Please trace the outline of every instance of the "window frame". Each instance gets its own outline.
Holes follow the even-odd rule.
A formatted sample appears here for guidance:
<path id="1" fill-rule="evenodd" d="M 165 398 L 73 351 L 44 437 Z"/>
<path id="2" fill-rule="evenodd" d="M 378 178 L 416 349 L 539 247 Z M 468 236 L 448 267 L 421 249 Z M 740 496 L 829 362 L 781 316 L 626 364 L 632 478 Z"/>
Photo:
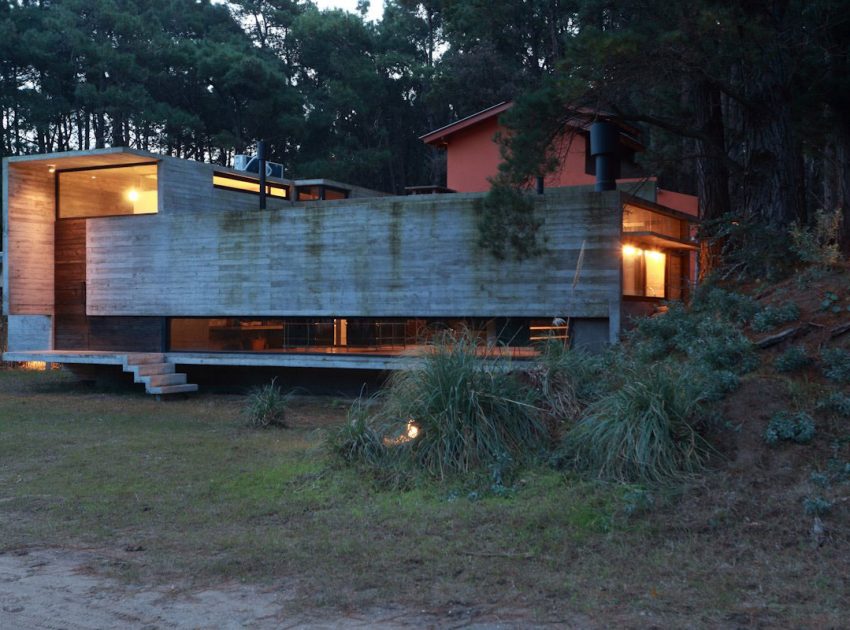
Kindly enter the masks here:
<path id="1" fill-rule="evenodd" d="M 54 210 L 55 220 L 59 221 L 76 220 L 132 216 L 137 217 L 156 215 L 160 213 L 159 168 L 161 160 L 148 160 L 148 161 L 84 167 L 79 167 L 63 169 L 56 169 L 54 173 Z M 157 208 L 156 212 L 151 213 L 129 214 L 125 213 L 111 214 L 105 214 L 86 216 L 62 217 L 60 211 L 60 186 L 61 174 L 65 173 L 89 171 L 95 171 L 136 167 L 152 165 L 156 167 L 157 185 Z"/>
<path id="2" fill-rule="evenodd" d="M 213 171 L 213 188 L 232 192 L 260 196 L 260 192 L 259 188 L 260 182 L 259 177 L 253 177 L 221 171 Z M 290 201 L 291 197 L 291 185 L 273 182 L 266 180 L 266 198 L 286 201 Z M 256 184 L 258 189 L 257 191 L 235 188 L 222 185 L 215 182 L 216 177 Z M 284 191 L 284 196 L 272 195 L 271 188 L 280 189 Z"/>

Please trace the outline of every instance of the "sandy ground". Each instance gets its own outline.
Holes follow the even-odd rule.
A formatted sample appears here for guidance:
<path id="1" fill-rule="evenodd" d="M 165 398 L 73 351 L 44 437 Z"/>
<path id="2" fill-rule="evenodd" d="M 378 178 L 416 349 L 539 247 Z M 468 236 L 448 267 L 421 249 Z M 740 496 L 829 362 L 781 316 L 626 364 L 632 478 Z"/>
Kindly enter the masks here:
<path id="1" fill-rule="evenodd" d="M 68 630 L 196 628 L 237 629 L 294 628 L 341 629 L 358 628 L 493 628 L 538 627 L 516 612 L 508 616 L 490 610 L 472 609 L 440 611 L 412 611 L 390 608 L 333 618 L 303 612 L 288 613 L 291 593 L 237 584 L 226 584 L 215 588 L 187 591 L 174 586 L 131 586 L 96 574 L 91 568 L 105 559 L 92 552 L 57 549 L 38 549 L 0 554 L 0 627 L 4 630 Z M 586 627 L 582 622 L 573 627 Z"/>

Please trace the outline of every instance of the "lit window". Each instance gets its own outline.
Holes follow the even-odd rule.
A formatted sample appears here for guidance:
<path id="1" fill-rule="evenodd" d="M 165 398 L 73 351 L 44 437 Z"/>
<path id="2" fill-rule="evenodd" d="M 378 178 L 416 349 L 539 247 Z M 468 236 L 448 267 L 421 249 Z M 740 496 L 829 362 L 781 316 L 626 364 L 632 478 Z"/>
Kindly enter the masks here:
<path id="1" fill-rule="evenodd" d="M 157 163 L 148 164 L 57 171 L 58 193 L 58 215 L 59 219 L 127 215 L 150 214 L 158 212 L 157 175 Z"/>
<path id="2" fill-rule="evenodd" d="M 241 192 L 259 194 L 260 190 L 259 179 L 220 172 L 215 172 L 213 176 L 213 185 L 217 188 Z M 266 194 L 271 197 L 282 198 L 288 198 L 288 187 L 282 184 L 266 182 Z"/>
<path id="3" fill-rule="evenodd" d="M 665 298 L 667 255 L 660 251 L 646 250 L 630 245 L 624 245 L 622 249 L 623 257 L 623 295 L 630 296 Z"/>

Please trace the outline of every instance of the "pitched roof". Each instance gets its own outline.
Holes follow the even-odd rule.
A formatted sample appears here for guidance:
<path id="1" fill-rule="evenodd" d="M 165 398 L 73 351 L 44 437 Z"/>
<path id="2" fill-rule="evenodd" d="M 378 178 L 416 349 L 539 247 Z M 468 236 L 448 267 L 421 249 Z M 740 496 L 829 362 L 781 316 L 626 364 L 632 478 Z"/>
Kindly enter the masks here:
<path id="1" fill-rule="evenodd" d="M 504 101 L 423 135 L 418 138 L 425 143 L 436 146 L 444 146 L 447 142 L 447 137 L 490 118 L 497 117 L 514 105 L 513 101 Z M 586 108 L 571 108 L 576 120 L 567 123 L 568 126 L 578 129 L 587 130 L 595 119 L 609 120 L 619 127 L 621 131 L 621 141 L 626 145 L 637 151 L 641 151 L 645 148 L 640 139 L 641 133 L 639 129 L 620 120 L 610 113 L 594 111 Z"/>

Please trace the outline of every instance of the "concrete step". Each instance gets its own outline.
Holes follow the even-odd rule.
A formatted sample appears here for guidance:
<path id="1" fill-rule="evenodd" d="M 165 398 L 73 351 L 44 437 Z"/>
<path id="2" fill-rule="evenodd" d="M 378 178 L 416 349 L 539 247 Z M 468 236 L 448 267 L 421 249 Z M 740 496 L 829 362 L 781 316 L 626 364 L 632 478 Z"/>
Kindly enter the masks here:
<path id="1" fill-rule="evenodd" d="M 182 384 L 180 385 L 167 385 L 147 388 L 148 394 L 162 395 L 194 392 L 198 391 L 198 385 L 194 384 Z"/>
<path id="2" fill-rule="evenodd" d="M 137 365 L 156 363 L 162 363 L 166 361 L 165 355 L 161 353 L 136 353 L 127 355 L 127 359 L 126 362 L 128 366 Z"/>
<path id="3" fill-rule="evenodd" d="M 139 377 L 144 376 L 166 374 L 173 374 L 175 371 L 175 364 L 168 362 L 163 363 L 152 363 L 142 364 L 133 367 L 134 373 Z"/>
<path id="4" fill-rule="evenodd" d="M 186 374 L 182 373 L 173 373 L 169 374 L 158 374 L 142 377 L 148 387 L 186 384 L 187 380 Z"/>

